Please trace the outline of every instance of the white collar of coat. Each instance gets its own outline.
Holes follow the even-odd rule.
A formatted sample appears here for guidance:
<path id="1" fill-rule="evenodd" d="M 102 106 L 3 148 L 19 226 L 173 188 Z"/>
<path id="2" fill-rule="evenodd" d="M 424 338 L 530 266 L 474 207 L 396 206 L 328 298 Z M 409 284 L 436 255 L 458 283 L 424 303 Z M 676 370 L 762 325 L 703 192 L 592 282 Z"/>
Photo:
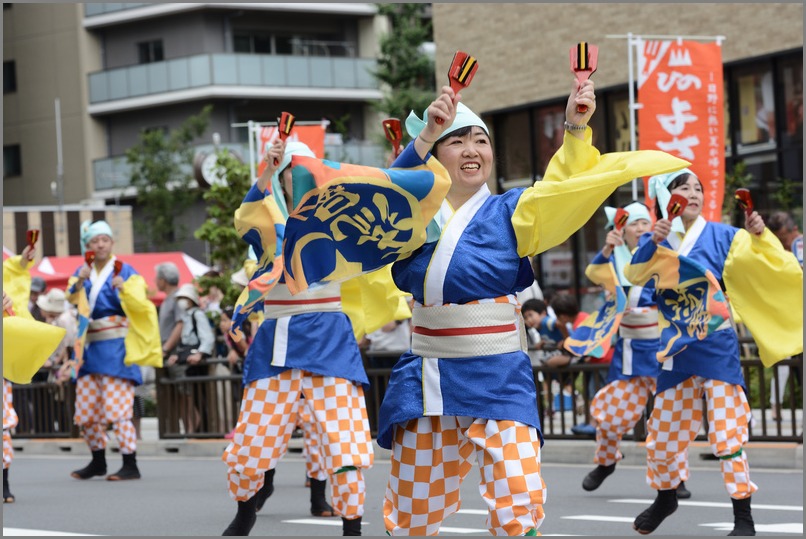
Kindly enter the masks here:
<path id="1" fill-rule="evenodd" d="M 677 245 L 670 243 L 679 254 L 686 256 L 688 255 L 704 230 L 707 221 L 700 215 L 681 239 L 674 231 L 670 236 L 670 238 L 674 236 L 677 240 Z"/>
<path id="2" fill-rule="evenodd" d="M 89 278 L 92 284 L 92 287 L 89 296 L 89 303 L 90 313 L 93 312 L 98 297 L 103 287 L 113 270 L 116 258 L 113 254 L 106 263 L 100 273 L 99 273 L 94 262 L 91 268 L 91 273 Z"/>
<path id="3" fill-rule="evenodd" d="M 441 230 L 440 238 L 433 254 L 426 275 L 424 304 L 431 306 L 443 304 L 443 288 L 447 270 L 458 242 L 465 229 L 483 204 L 491 195 L 488 187 L 485 182 L 477 192 L 458 209 L 454 212 L 446 199 L 443 203 L 438 214 L 437 222 Z"/>

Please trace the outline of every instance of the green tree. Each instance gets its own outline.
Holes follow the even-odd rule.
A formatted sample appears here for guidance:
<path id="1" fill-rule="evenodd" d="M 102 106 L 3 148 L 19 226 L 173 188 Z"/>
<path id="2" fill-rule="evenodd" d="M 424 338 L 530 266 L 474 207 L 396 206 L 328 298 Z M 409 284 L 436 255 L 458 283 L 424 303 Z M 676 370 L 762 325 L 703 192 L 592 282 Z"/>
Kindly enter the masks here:
<path id="1" fill-rule="evenodd" d="M 428 4 L 408 3 L 398 4 L 377 4 L 380 15 L 386 15 L 390 21 L 391 30 L 380 38 L 380 54 L 377 68 L 374 75 L 378 81 L 386 85 L 385 95 L 381 101 L 375 105 L 377 110 L 389 117 L 394 117 L 404 120 L 412 109 L 420 114 L 434 99 L 435 93 L 434 62 L 421 49 L 423 43 L 430 41 L 432 36 L 431 21 L 424 16 Z M 404 128 L 404 141 L 408 138 Z"/>
<path id="2" fill-rule="evenodd" d="M 219 277 L 202 277 L 197 281 L 205 294 L 213 284 L 225 294 L 221 304 L 234 305 L 241 290 L 231 283 L 231 275 L 241 269 L 249 246 L 237 234 L 233 224 L 234 215 L 251 186 L 249 166 L 225 149 L 217 153 L 217 171 L 225 181 L 221 183 L 215 183 L 204 193 L 203 197 L 206 203 L 207 220 L 194 232 L 196 238 L 208 242 L 210 249 L 210 258 L 212 263 L 220 267 L 221 271 Z"/>
<path id="3" fill-rule="evenodd" d="M 143 211 L 143 218 L 135 221 L 135 229 L 147 237 L 151 249 L 166 250 L 176 247 L 187 235 L 187 228 L 177 223 L 177 218 L 199 198 L 199 191 L 191 188 L 193 153 L 192 142 L 202 136 L 208 127 L 212 106 L 205 106 L 200 113 L 185 120 L 180 127 L 166 132 L 162 130 L 146 130 L 140 133 L 139 143 L 125 151 L 126 159 L 131 168 L 130 184 L 137 189 L 137 203 Z"/>

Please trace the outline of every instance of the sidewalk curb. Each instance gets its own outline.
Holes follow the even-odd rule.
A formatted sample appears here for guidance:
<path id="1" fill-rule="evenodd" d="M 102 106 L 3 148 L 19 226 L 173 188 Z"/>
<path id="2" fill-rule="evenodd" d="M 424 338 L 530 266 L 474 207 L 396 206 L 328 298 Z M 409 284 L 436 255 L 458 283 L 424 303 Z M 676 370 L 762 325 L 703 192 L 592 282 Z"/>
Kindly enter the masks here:
<path id="1" fill-rule="evenodd" d="M 137 457 L 220 457 L 230 441 L 224 439 L 194 440 L 138 440 Z M 803 470 L 803 445 L 792 442 L 750 442 L 745 447 L 751 466 L 761 468 Z M 541 452 L 541 462 L 549 464 L 593 464 L 595 444 L 592 440 L 547 440 Z M 87 456 L 88 450 L 83 439 L 26 439 L 14 438 L 12 442 L 15 452 L 21 457 L 33 455 L 38 456 L 68 455 Z M 624 441 L 621 445 L 624 465 L 646 465 L 646 451 L 644 443 Z M 689 449 L 689 460 L 691 465 L 705 464 L 710 461 L 701 457 L 712 454 L 708 442 L 693 442 Z M 373 442 L 376 461 L 389 461 L 392 453 Z M 302 450 L 302 438 L 292 438 L 289 443 L 289 452 L 298 453 Z M 110 452 L 118 452 L 117 445 L 113 438 L 109 443 Z"/>

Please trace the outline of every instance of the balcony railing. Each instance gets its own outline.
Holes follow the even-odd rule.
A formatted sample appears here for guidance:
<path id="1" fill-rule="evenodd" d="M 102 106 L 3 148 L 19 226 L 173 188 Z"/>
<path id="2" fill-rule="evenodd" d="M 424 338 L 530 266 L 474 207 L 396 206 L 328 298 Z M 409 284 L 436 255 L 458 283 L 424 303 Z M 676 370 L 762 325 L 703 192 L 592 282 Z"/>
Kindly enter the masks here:
<path id="1" fill-rule="evenodd" d="M 352 141 L 336 145 L 325 145 L 325 157 L 334 161 L 380 167 L 385 166 L 385 153 L 389 150 L 383 145 L 361 141 Z M 115 156 L 107 158 L 93 160 L 93 172 L 95 191 L 103 191 L 123 189 L 129 187 L 131 174 L 130 167 L 126 162 L 125 156 Z M 246 160 L 249 154 L 248 145 L 244 143 L 225 143 L 220 146 L 235 152 Z M 208 144 L 194 147 L 195 154 L 213 152 L 213 146 Z M 185 172 L 192 173 L 189 164 Z"/>
<path id="2" fill-rule="evenodd" d="M 89 74 L 90 105 L 113 101 L 213 86 L 232 86 L 255 87 L 263 89 L 274 87 L 289 87 L 313 89 L 334 89 L 377 90 L 379 86 L 372 73 L 376 65 L 375 59 L 241 54 L 222 54 L 198 55 L 165 61 L 107 70 Z"/>
<path id="3" fill-rule="evenodd" d="M 85 11 L 85 17 L 89 17 L 116 12 L 152 5 L 148 3 L 84 3 Z"/>

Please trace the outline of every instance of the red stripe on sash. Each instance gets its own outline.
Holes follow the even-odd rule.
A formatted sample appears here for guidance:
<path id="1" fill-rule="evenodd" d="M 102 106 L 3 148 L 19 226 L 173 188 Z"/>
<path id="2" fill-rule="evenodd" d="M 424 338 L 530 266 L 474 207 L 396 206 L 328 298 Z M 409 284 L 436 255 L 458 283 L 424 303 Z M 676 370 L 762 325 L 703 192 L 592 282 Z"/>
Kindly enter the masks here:
<path id="1" fill-rule="evenodd" d="M 434 329 L 417 326 L 412 329 L 413 333 L 429 336 L 458 336 L 482 334 L 501 333 L 514 331 L 518 328 L 515 323 L 495 326 L 487 326 L 460 328 L 454 328 Z"/>

